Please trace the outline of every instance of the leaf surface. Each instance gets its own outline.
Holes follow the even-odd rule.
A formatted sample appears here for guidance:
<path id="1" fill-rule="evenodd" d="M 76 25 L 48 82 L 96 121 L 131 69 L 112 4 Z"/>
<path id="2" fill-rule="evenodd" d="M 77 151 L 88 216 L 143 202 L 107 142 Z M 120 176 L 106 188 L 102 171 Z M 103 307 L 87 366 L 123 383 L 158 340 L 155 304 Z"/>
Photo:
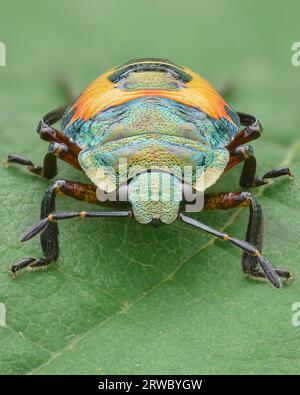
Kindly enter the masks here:
<path id="1" fill-rule="evenodd" d="M 63 221 L 59 224 L 61 252 L 58 262 L 45 271 L 23 272 L 15 281 L 7 271 L 15 260 L 28 256 L 42 256 L 38 238 L 23 244 L 18 241 L 24 231 L 38 220 L 41 197 L 49 182 L 29 174 L 23 169 L 12 166 L 0 168 L 0 257 L 0 302 L 6 305 L 6 327 L 0 327 L 0 374 L 123 374 L 154 373 L 167 374 L 300 373 L 299 329 L 292 325 L 292 303 L 300 301 L 299 217 L 300 141 L 299 85 L 300 69 L 291 65 L 291 44 L 299 39 L 297 15 L 300 11 L 299 2 L 289 1 L 271 8 L 257 0 L 247 4 L 232 0 L 226 2 L 166 0 L 162 2 L 119 1 L 78 3 L 54 0 L 39 6 L 33 1 L 21 2 L 2 0 L 0 17 L 1 39 L 7 46 L 7 67 L 0 67 L 0 157 L 4 160 L 9 152 L 23 154 L 39 165 L 48 146 L 38 138 L 34 130 L 42 115 L 63 103 L 63 97 L 53 82 L 57 72 L 67 72 L 77 92 L 104 71 L 131 58 L 157 56 L 188 66 L 202 74 L 218 87 L 225 80 L 233 80 L 237 87 L 232 103 L 237 110 L 256 114 L 264 125 L 263 137 L 253 144 L 258 161 L 259 176 L 281 164 L 291 165 L 295 180 L 278 179 L 273 184 L 255 191 L 265 209 L 266 225 L 264 253 L 273 265 L 289 268 L 295 276 L 294 283 L 277 291 L 267 284 L 245 278 L 240 266 L 241 252 L 230 244 L 210 237 L 181 223 L 154 228 L 123 219 L 99 219 Z M 236 237 L 244 238 L 248 213 L 243 209 L 224 212 L 199 213 L 195 217 Z M 240 166 L 224 176 L 213 189 L 221 191 L 237 191 Z M 83 175 L 60 162 L 58 178 L 85 180 Z M 67 198 L 58 198 L 58 209 L 93 209 Z"/>

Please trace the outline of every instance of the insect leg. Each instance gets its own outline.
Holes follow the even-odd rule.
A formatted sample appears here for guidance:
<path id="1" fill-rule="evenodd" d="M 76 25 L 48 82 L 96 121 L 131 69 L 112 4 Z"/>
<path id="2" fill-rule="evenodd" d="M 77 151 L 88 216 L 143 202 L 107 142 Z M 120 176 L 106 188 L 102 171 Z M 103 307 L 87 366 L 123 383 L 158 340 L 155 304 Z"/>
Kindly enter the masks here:
<path id="1" fill-rule="evenodd" d="M 46 141 L 51 142 L 64 143 L 71 151 L 75 153 L 79 153 L 81 149 L 73 142 L 69 138 L 52 126 L 61 119 L 65 111 L 68 106 L 63 106 L 52 111 L 46 114 L 40 121 L 38 125 L 36 130 L 40 137 L 42 139 Z"/>
<path id="2" fill-rule="evenodd" d="M 257 248 L 261 253 L 262 249 L 264 226 L 264 219 L 262 207 L 261 205 L 251 193 L 247 192 L 234 192 L 232 193 L 226 192 L 224 193 L 209 193 L 205 195 L 204 210 L 223 210 L 241 207 L 249 207 L 249 211 L 250 209 L 248 224 L 245 240 L 249 243 Z M 266 277 L 265 273 L 258 267 L 258 263 L 256 257 L 244 252 L 242 259 L 242 265 L 244 272 L 254 278 L 258 278 L 265 279 Z M 275 271 L 278 276 L 288 280 L 292 279 L 290 274 L 286 269 L 274 268 Z"/>
<path id="3" fill-rule="evenodd" d="M 44 160 L 43 167 L 38 165 L 36 165 L 30 160 L 20 155 L 14 154 L 9 154 L 8 157 L 7 162 L 10 163 L 15 163 L 26 166 L 28 170 L 30 172 L 43 177 L 50 179 L 56 176 L 57 172 L 57 164 L 56 157 L 50 153 L 47 153 L 44 158 Z"/>
<path id="4" fill-rule="evenodd" d="M 229 170 L 235 166 L 239 163 L 244 162 L 244 163 L 240 179 L 239 185 L 245 188 L 255 187 L 267 184 L 271 179 L 278 177 L 287 175 L 292 178 L 292 175 L 289 168 L 285 166 L 278 167 L 268 172 L 261 177 L 256 177 L 256 160 L 253 149 L 249 144 L 245 146 L 240 146 L 230 152 L 230 156 L 228 164 L 225 170 L 225 172 Z"/>
<path id="5" fill-rule="evenodd" d="M 242 162 L 244 162 L 242 173 L 240 179 L 240 185 L 246 187 L 252 186 L 255 178 L 256 170 L 256 160 L 252 146 L 248 145 L 238 147 L 230 152 L 229 160 L 227 166 L 224 171 L 225 172 L 229 171 L 232 168 Z"/>
<path id="6" fill-rule="evenodd" d="M 13 264 L 11 270 L 14 275 L 20 270 L 25 267 L 38 267 L 45 266 L 49 264 L 54 261 L 56 261 L 59 255 L 59 247 L 58 234 L 59 232 L 57 223 L 52 222 L 47 228 L 41 235 L 40 239 L 45 258 L 25 258 L 18 261 Z M 55 208 L 55 202 L 56 196 L 59 192 L 60 188 L 60 182 L 56 182 L 50 187 L 45 190 L 44 195 L 41 206 L 41 218 L 43 218 L 51 213 Z"/>
<path id="7" fill-rule="evenodd" d="M 293 175 L 290 170 L 289 167 L 285 166 L 281 166 L 279 167 L 274 169 L 266 173 L 261 177 L 256 177 L 252 186 L 253 187 L 264 185 L 269 183 L 271 179 L 283 176 L 288 176 L 293 179 Z M 246 180 L 248 176 L 246 173 L 245 176 L 245 180 Z M 241 179 L 240 185 L 243 186 L 242 183 L 243 180 Z"/>
<path id="8" fill-rule="evenodd" d="M 246 126 L 246 128 L 245 128 L 238 133 L 237 134 L 229 144 L 227 147 L 228 150 L 231 151 L 235 148 L 243 144 L 245 144 L 251 141 L 260 137 L 263 130 L 262 126 L 258 119 L 255 117 L 251 115 L 242 113 L 237 113 L 239 117 L 241 125 Z"/>
<path id="9" fill-rule="evenodd" d="M 97 218 L 102 217 L 100 218 L 109 217 L 130 217 L 132 214 L 128 211 L 102 211 L 104 212 L 96 211 L 81 211 L 79 212 L 57 212 L 49 214 L 46 218 L 43 219 L 32 227 L 25 233 L 21 239 L 21 242 L 27 241 L 29 240 L 44 230 L 50 223 L 62 220 L 77 218 Z"/>
<path id="10" fill-rule="evenodd" d="M 57 172 L 57 157 L 62 160 L 68 163 L 78 170 L 81 170 L 81 167 L 78 161 L 78 156 L 74 153 L 64 144 L 55 142 L 49 144 L 48 152 L 46 154 L 43 161 L 43 166 L 36 165 L 26 158 L 22 156 L 14 154 L 9 154 L 8 159 L 8 163 L 17 163 L 26 166 L 29 172 L 36 174 L 47 179 L 51 179 L 56 176 Z"/>
<path id="11" fill-rule="evenodd" d="M 180 220 L 214 236 L 223 240 L 228 241 L 234 245 L 240 248 L 245 252 L 255 257 L 257 261 L 260 265 L 266 278 L 277 288 L 280 288 L 280 282 L 275 271 L 269 262 L 262 256 L 260 252 L 256 247 L 245 241 L 234 238 L 223 232 L 219 231 L 191 218 L 184 215 L 185 214 L 180 214 L 179 217 Z"/>
<path id="12" fill-rule="evenodd" d="M 30 172 L 48 179 L 55 177 L 57 173 L 57 161 L 56 156 L 70 164 L 77 169 L 81 170 L 77 157 L 80 149 L 77 145 L 69 141 L 69 139 L 60 132 L 51 126 L 61 118 L 66 108 L 66 106 L 57 109 L 45 115 L 45 117 L 38 124 L 37 131 L 41 138 L 46 141 L 51 142 L 47 153 L 44 158 L 43 167 L 32 163 L 32 161 L 20 155 L 10 154 L 8 157 L 8 163 L 15 163 L 27 166 L 27 168 Z"/>
<path id="13" fill-rule="evenodd" d="M 42 221 L 55 211 L 55 204 L 56 196 L 60 194 L 75 198 L 75 199 L 89 203 L 96 204 L 100 204 L 96 194 L 96 188 L 94 185 L 90 185 L 64 180 L 58 180 L 51 186 L 45 190 L 41 206 L 41 216 Z M 57 260 L 59 255 L 59 244 L 58 237 L 59 231 L 57 221 L 49 221 L 40 236 L 41 244 L 45 257 L 38 259 L 30 257 L 22 259 L 13 264 L 11 269 L 14 274 L 21 269 L 27 266 L 32 267 L 38 267 L 45 266 L 52 262 Z M 108 213 L 102 216 L 114 214 L 111 212 L 107 212 Z"/>
<path id="14" fill-rule="evenodd" d="M 76 154 L 69 148 L 63 143 L 58 143 L 54 142 L 49 144 L 48 153 L 47 155 L 51 155 L 57 157 L 62 160 L 66 162 L 75 168 L 81 171 L 81 167 L 78 160 L 78 155 Z"/>

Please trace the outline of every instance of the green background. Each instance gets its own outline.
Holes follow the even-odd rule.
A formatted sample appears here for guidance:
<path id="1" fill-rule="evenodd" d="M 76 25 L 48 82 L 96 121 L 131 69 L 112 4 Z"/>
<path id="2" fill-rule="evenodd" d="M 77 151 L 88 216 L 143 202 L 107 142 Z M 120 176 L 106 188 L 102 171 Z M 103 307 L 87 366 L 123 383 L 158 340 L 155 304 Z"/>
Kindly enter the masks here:
<path id="1" fill-rule="evenodd" d="M 35 128 L 42 115 L 65 102 L 53 80 L 59 72 L 67 72 L 78 93 L 93 79 L 109 68 L 136 57 L 164 57 L 189 67 L 202 74 L 216 86 L 228 79 L 238 86 L 231 102 L 238 110 L 256 114 L 264 126 L 263 138 L 253 144 L 258 160 L 259 175 L 280 164 L 289 164 L 297 177 L 293 180 L 283 179 L 255 192 L 265 208 L 266 226 L 264 253 L 273 264 L 289 268 L 295 275 L 294 283 L 277 291 L 267 284 L 244 278 L 240 263 L 240 250 L 179 223 L 157 228 L 140 225 L 134 221 L 113 219 L 66 221 L 60 224 L 61 255 L 58 262 L 45 271 L 24 272 L 14 281 L 7 269 L 17 259 L 41 254 L 38 238 L 23 245 L 18 242 L 23 232 L 38 220 L 41 197 L 49 182 L 29 174 L 23 169 L 1 165 L 0 210 L 0 301 L 6 305 L 7 326 L 0 329 L 0 373 L 23 374 L 137 374 L 141 373 L 180 374 L 300 373 L 300 329 L 292 325 L 292 303 L 300 301 L 299 216 L 300 143 L 299 126 L 300 69 L 291 65 L 291 43 L 300 41 L 299 24 L 300 4 L 296 1 L 275 2 L 267 1 L 120 0 L 100 1 L 32 1 L 0 0 L 0 40 L 7 46 L 7 67 L 0 67 L 0 159 L 4 160 L 9 152 L 21 153 L 39 164 L 47 147 L 36 135 Z M 247 222 L 248 210 L 232 210 L 227 212 L 203 213 L 196 216 L 206 223 L 241 238 L 244 234 Z M 214 189 L 233 191 L 238 190 L 240 166 L 223 177 Z M 85 180 L 82 174 L 60 162 L 58 178 Z M 84 206 L 67 198 L 58 198 L 58 209 L 78 209 Z"/>

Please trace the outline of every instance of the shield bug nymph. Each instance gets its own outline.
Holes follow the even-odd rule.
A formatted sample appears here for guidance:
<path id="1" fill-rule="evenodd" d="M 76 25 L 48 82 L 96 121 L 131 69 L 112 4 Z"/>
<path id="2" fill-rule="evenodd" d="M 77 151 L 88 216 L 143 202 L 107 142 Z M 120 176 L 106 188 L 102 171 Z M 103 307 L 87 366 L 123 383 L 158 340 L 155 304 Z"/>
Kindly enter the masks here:
<path id="1" fill-rule="evenodd" d="M 261 177 L 256 177 L 256 160 L 251 146 L 246 144 L 261 136 L 262 127 L 256 116 L 234 111 L 218 92 L 202 77 L 186 67 L 179 66 L 167 60 L 147 58 L 128 62 L 103 74 L 89 85 L 71 104 L 48 113 L 39 123 L 37 131 L 41 138 L 50 143 L 42 167 L 19 155 L 9 155 L 8 161 L 27 166 L 30 172 L 49 179 L 57 174 L 57 157 L 85 173 L 93 183 L 87 184 L 66 180 L 58 180 L 44 192 L 41 211 L 41 221 L 26 232 L 21 240 L 25 241 L 40 233 L 44 257 L 38 259 L 30 257 L 19 260 L 11 266 L 13 274 L 25 267 L 38 268 L 57 260 L 59 254 L 58 233 L 58 221 L 78 217 L 132 217 L 141 223 L 161 222 L 167 224 L 179 220 L 221 239 L 228 241 L 243 250 L 242 265 L 244 272 L 257 279 L 268 279 L 275 287 L 280 288 L 280 278 L 288 280 L 292 277 L 287 270 L 274 268 L 261 253 L 263 233 L 263 214 L 261 205 L 250 192 L 204 193 L 204 191 L 218 180 L 220 176 L 238 164 L 244 162 L 239 186 L 249 188 L 264 185 L 272 178 L 291 174 L 288 167 L 281 167 L 270 171 Z M 203 210 L 223 210 L 239 207 L 249 207 L 250 213 L 245 240 L 239 240 L 187 216 L 184 211 L 184 199 L 181 192 L 187 186 L 185 180 L 180 179 L 179 173 L 185 166 L 202 170 L 197 174 L 193 172 L 189 185 L 193 191 L 204 194 Z M 55 212 L 55 198 L 58 193 L 83 201 L 112 207 L 114 211 Z M 116 169 L 121 158 L 126 159 L 128 164 L 127 179 L 121 183 L 117 171 L 116 182 L 112 182 L 112 170 Z M 103 202 L 99 201 L 97 191 L 120 194 L 126 186 L 127 201 L 121 200 Z M 52 126 L 61 120 L 61 132 Z"/>

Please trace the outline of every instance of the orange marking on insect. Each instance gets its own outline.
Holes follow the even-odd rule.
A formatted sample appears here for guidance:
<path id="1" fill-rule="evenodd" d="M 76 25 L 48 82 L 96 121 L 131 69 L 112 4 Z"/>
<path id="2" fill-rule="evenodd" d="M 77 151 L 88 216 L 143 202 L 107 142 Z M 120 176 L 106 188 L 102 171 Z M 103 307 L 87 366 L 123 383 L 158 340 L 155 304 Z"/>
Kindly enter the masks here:
<path id="1" fill-rule="evenodd" d="M 117 83 L 112 83 L 108 78 L 116 69 L 110 70 L 99 77 L 88 86 L 78 98 L 70 109 L 75 111 L 68 125 L 81 118 L 84 122 L 110 107 L 114 107 L 125 103 L 132 100 L 146 96 L 156 96 L 166 98 L 199 109 L 211 117 L 218 120 L 225 117 L 229 122 L 234 123 L 226 110 L 228 104 L 208 82 L 198 74 L 187 68 L 182 69 L 192 77 L 191 81 L 186 83 L 182 83 L 182 87 L 177 90 L 155 89 L 148 89 L 128 90 L 119 88 Z"/>

